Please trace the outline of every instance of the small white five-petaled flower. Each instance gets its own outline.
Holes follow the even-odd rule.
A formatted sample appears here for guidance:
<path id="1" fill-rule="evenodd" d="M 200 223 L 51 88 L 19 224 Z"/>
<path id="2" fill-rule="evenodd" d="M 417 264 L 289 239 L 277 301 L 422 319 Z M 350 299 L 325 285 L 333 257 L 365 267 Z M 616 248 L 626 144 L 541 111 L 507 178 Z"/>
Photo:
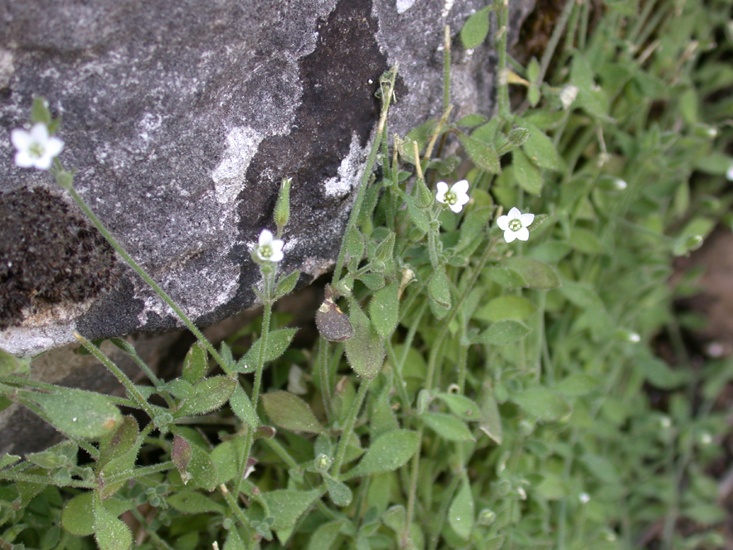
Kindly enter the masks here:
<path id="1" fill-rule="evenodd" d="M 469 186 L 469 182 L 466 180 L 460 180 L 448 188 L 448 184 L 442 181 L 437 183 L 436 200 L 441 203 L 447 204 L 452 211 L 456 213 L 460 212 L 465 204 L 469 202 L 469 197 L 467 193 Z"/>
<path id="2" fill-rule="evenodd" d="M 259 236 L 258 245 L 256 248 L 256 253 L 258 258 L 263 261 L 274 262 L 278 262 L 282 260 L 284 256 L 283 251 L 284 241 L 279 239 L 275 239 L 271 231 L 264 229 Z"/>
<path id="3" fill-rule="evenodd" d="M 523 241 L 529 240 L 529 231 L 527 228 L 534 220 L 534 214 L 528 213 L 522 214 L 520 210 L 513 206 L 507 215 L 503 215 L 498 218 L 496 223 L 499 228 L 504 231 L 504 238 L 507 243 L 511 243 L 516 239 Z"/>
<path id="4" fill-rule="evenodd" d="M 56 137 L 50 136 L 47 127 L 44 123 L 37 123 L 28 131 L 21 129 L 15 129 L 11 131 L 11 141 L 17 150 L 15 157 L 15 163 L 20 167 L 26 168 L 33 167 L 43 170 L 48 170 L 51 166 L 53 159 L 62 151 L 64 144 L 62 140 Z"/>

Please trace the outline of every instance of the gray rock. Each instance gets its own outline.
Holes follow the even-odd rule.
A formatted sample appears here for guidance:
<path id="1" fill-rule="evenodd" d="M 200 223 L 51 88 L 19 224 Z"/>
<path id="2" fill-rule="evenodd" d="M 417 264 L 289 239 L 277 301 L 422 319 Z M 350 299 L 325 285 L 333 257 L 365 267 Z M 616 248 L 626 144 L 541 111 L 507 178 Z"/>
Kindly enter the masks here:
<path id="1" fill-rule="evenodd" d="M 379 107 L 375 94 L 380 74 L 399 62 L 400 78 L 389 130 L 402 133 L 441 112 L 443 26 L 449 24 L 455 37 L 469 14 L 486 4 L 485 0 L 402 0 L 178 1 L 97 0 L 91 3 L 69 0 L 5 0 L 0 6 L 0 125 L 8 130 L 24 125 L 34 94 L 46 97 L 53 112 L 63 116 L 64 166 L 76 169 L 76 188 L 127 249 L 198 324 L 211 324 L 255 303 L 251 288 L 260 276 L 248 253 L 262 228 L 272 228 L 272 211 L 281 177 L 293 177 L 291 222 L 286 233 L 284 270 L 301 269 L 304 284 L 331 267 L 362 170 Z M 91 339 L 181 326 L 171 312 L 86 224 L 46 173 L 14 167 L 8 139 L 0 143 L 3 161 L 0 168 L 0 268 L 0 347 L 17 354 L 31 354 L 70 342 L 76 329 Z M 494 53 L 487 44 L 473 52 L 462 51 L 455 40 L 452 89 L 456 115 L 492 111 Z M 514 37 L 533 1 L 511 1 L 510 37 Z"/>

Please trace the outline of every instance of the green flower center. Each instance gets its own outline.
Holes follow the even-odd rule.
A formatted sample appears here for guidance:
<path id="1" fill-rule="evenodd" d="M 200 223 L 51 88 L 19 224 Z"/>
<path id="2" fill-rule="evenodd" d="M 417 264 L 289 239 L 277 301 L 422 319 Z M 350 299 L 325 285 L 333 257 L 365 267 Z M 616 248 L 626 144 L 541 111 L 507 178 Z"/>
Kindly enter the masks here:
<path id="1" fill-rule="evenodd" d="M 29 153 L 31 157 L 36 158 L 41 158 L 44 153 L 44 148 L 42 144 L 36 142 L 31 144 L 29 148 Z"/>
<path id="2" fill-rule="evenodd" d="M 456 194 L 451 191 L 447 191 L 445 194 L 444 199 L 445 203 L 449 205 L 453 205 L 457 202 L 457 198 Z"/>
<path id="3" fill-rule="evenodd" d="M 265 258 L 269 258 L 272 256 L 273 252 L 272 247 L 269 245 L 261 245 L 259 249 L 259 253 L 261 257 Z"/>
<path id="4" fill-rule="evenodd" d="M 510 220 L 508 224 L 508 227 L 511 231 L 516 232 L 522 229 L 523 226 L 521 220 L 515 218 L 515 219 Z"/>

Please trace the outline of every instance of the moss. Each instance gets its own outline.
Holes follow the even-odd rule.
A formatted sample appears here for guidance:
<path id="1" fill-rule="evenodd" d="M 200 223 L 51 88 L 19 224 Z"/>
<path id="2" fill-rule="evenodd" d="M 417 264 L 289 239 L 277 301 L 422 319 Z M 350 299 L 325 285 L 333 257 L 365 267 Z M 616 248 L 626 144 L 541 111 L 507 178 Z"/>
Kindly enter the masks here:
<path id="1" fill-rule="evenodd" d="M 20 324 L 26 313 L 38 313 L 51 304 L 83 302 L 109 289 L 119 275 L 113 249 L 104 239 L 81 215 L 74 212 L 62 199 L 43 188 L 27 189 L 23 188 L 0 195 L 0 329 Z"/>

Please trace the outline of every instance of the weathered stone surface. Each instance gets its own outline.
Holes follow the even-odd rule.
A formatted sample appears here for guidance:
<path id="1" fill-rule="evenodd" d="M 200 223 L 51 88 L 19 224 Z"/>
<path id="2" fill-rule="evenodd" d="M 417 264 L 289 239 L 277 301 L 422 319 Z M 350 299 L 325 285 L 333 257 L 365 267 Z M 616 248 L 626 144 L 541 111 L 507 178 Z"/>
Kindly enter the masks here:
<path id="1" fill-rule="evenodd" d="M 398 62 L 401 80 L 389 127 L 400 133 L 440 113 L 442 93 L 442 40 L 444 24 L 449 24 L 455 37 L 469 13 L 485 5 L 485 0 L 328 0 L 176 2 L 124 0 L 25 0 L 21 2 L 0 2 L 0 125 L 7 130 L 24 124 L 34 94 L 46 97 L 52 110 L 64 117 L 60 135 L 67 145 L 61 157 L 66 167 L 77 169 L 76 187 L 125 247 L 198 323 L 210 324 L 254 304 L 252 288 L 259 274 L 248 253 L 262 228 L 273 228 L 271 216 L 281 177 L 293 177 L 292 218 L 286 235 L 284 270 L 301 269 L 304 283 L 328 269 L 335 256 L 378 113 L 376 91 L 380 74 Z M 23 221 L 1 224 L 0 252 L 29 250 L 23 262 L 0 256 L 0 296 L 14 296 L 0 302 L 0 346 L 14 353 L 30 354 L 71 342 L 73 329 L 93 338 L 171 328 L 178 324 L 169 310 L 128 267 L 122 265 L 83 223 L 48 174 L 14 167 L 9 140 L 0 140 L 0 212 L 35 203 L 38 210 L 24 207 Z M 487 45 L 469 53 L 461 50 L 456 39 L 452 92 L 457 114 L 492 111 L 495 56 Z M 532 1 L 511 1 L 512 37 Z M 45 293 L 33 287 L 42 273 Z"/>

